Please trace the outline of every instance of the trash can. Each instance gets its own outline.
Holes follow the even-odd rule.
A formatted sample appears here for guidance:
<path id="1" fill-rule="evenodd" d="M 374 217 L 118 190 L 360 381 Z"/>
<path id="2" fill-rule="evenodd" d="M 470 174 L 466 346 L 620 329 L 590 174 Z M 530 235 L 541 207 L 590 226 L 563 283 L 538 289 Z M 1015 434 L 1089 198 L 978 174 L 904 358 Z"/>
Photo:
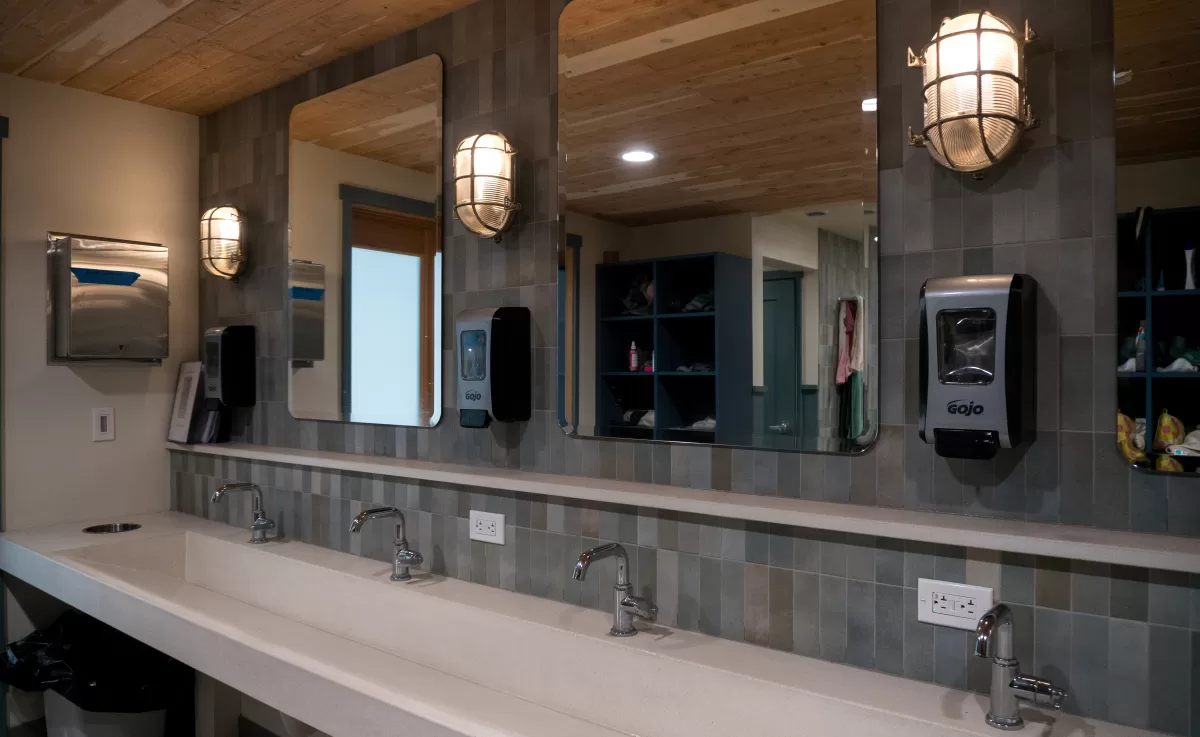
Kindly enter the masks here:
<path id="1" fill-rule="evenodd" d="M 67 612 L 50 627 L 10 644 L 0 662 L 0 681 L 22 690 L 46 692 L 45 705 L 48 737 L 162 737 L 193 733 L 193 674 L 190 668 L 99 621 L 77 611 Z"/>

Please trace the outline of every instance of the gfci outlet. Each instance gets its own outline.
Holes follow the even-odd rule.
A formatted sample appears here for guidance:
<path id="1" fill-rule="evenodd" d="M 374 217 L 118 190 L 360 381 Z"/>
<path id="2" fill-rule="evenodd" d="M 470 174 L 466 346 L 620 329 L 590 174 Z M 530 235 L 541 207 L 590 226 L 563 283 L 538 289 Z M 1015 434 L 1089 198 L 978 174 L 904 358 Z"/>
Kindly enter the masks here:
<path id="1" fill-rule="evenodd" d="M 993 606 L 993 589 L 985 587 L 975 586 L 925 579 L 918 579 L 918 621 L 944 626 L 972 631 L 976 629 L 979 618 Z"/>
<path id="2" fill-rule="evenodd" d="M 469 539 L 500 545 L 505 545 L 505 536 L 504 515 L 471 510 L 469 518 Z"/>

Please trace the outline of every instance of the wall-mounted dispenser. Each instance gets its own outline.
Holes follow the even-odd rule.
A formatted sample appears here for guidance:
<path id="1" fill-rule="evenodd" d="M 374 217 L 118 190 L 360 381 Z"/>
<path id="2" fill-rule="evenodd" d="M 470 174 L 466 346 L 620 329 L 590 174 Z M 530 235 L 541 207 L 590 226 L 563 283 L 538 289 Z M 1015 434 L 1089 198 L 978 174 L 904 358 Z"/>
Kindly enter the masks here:
<path id="1" fill-rule="evenodd" d="M 922 287 L 920 314 L 920 437 L 944 457 L 979 459 L 994 458 L 998 448 L 1011 448 L 1034 441 L 1036 424 L 1036 280 L 1025 274 L 1009 274 L 928 279 Z"/>
<path id="2" fill-rule="evenodd" d="M 325 266 L 307 261 L 295 260 L 290 262 L 288 291 L 291 314 L 291 359 L 294 365 L 302 365 L 324 360 L 326 287 L 325 282 Z"/>
<path id="3" fill-rule="evenodd" d="M 531 414 L 532 368 L 531 364 L 530 311 L 522 306 L 497 308 L 465 311 L 459 314 L 456 321 L 456 337 L 458 372 L 458 410 L 461 426 L 477 428 L 486 427 L 491 420 L 502 422 L 529 421 Z"/>
<path id="4" fill-rule="evenodd" d="M 163 245 L 48 232 L 48 285 L 50 300 L 48 315 L 48 357 L 50 362 L 116 360 L 159 362 L 168 355 L 168 250 Z"/>
<path id="5" fill-rule="evenodd" d="M 203 339 L 204 357 L 205 397 L 207 407 L 212 410 L 221 407 L 252 407 L 256 401 L 256 371 L 255 328 L 249 324 L 207 329 Z"/>

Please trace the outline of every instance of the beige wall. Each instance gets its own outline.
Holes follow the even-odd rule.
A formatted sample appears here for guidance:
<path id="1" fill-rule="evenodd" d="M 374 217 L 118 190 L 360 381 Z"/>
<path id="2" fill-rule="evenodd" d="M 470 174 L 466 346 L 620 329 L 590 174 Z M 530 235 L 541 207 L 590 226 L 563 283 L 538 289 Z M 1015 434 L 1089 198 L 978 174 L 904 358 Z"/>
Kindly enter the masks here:
<path id="1" fill-rule="evenodd" d="M 10 530 L 62 521 L 105 518 L 168 508 L 167 457 L 162 448 L 179 362 L 196 358 L 198 323 L 198 122 L 196 118 L 61 87 L 0 75 L 0 113 L 10 118 L 10 133 L 3 156 L 4 400 L 4 526 Z M 170 358 L 160 367 L 133 364 L 46 366 L 46 232 L 50 230 L 160 243 L 170 248 Z M 115 408 L 115 442 L 91 442 L 91 409 L 106 406 Z"/>
<path id="2" fill-rule="evenodd" d="M 1160 208 L 1188 207 L 1200 205 L 1200 158 L 1190 158 L 1147 164 L 1121 166 L 1117 168 L 1117 190 L 1118 212 L 1129 212 L 1144 205 Z"/>
<path id="3" fill-rule="evenodd" d="M 10 530 L 68 521 L 110 519 L 169 508 L 168 458 L 163 446 L 180 361 L 196 359 L 198 340 L 198 123 L 197 118 L 76 90 L 0 75 L 0 115 L 10 118 L 10 137 L 3 145 L 3 212 L 2 237 L 4 333 L 3 364 L 3 525 Z M 169 247 L 170 291 L 170 357 L 159 367 L 133 364 L 48 366 L 46 360 L 46 232 L 51 230 L 161 243 Z M 18 583 L 9 587 L 7 633 L 10 640 L 51 621 L 61 608 L 44 594 Z M 92 443 L 91 412 L 94 407 L 114 408 L 116 441 Z M 9 700 L 10 724 L 40 717 L 40 699 L 18 696 Z"/>
<path id="4" fill-rule="evenodd" d="M 340 420 L 340 357 L 342 237 L 340 185 L 344 184 L 431 202 L 436 199 L 439 189 L 434 176 L 371 159 L 328 149 L 300 141 L 292 141 L 290 177 L 290 257 L 325 265 L 325 359 L 309 367 L 292 369 L 289 390 L 290 408 L 294 416 L 315 419 Z"/>

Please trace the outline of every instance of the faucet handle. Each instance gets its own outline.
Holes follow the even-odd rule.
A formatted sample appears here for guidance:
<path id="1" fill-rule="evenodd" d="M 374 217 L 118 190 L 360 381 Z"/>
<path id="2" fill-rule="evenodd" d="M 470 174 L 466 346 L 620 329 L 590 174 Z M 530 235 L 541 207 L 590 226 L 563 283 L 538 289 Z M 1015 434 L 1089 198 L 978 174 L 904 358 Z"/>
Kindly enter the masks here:
<path id="1" fill-rule="evenodd" d="M 622 609 L 639 618 L 654 623 L 657 619 L 659 609 L 653 602 L 646 598 L 631 595 L 627 595 L 621 601 L 620 605 Z"/>
<path id="2" fill-rule="evenodd" d="M 260 511 L 252 522 L 251 526 L 251 530 L 267 530 L 274 529 L 276 525 L 274 521 L 268 518 Z"/>
<path id="3" fill-rule="evenodd" d="M 404 549 L 396 552 L 396 560 L 400 565 L 407 566 L 420 566 L 424 561 L 422 554 L 412 550 Z"/>
<path id="4" fill-rule="evenodd" d="M 1065 690 L 1055 686 L 1050 681 L 1022 674 L 1013 679 L 1009 687 L 1017 698 L 1029 701 L 1038 705 L 1049 706 L 1061 711 L 1062 703 L 1068 694 Z"/>

